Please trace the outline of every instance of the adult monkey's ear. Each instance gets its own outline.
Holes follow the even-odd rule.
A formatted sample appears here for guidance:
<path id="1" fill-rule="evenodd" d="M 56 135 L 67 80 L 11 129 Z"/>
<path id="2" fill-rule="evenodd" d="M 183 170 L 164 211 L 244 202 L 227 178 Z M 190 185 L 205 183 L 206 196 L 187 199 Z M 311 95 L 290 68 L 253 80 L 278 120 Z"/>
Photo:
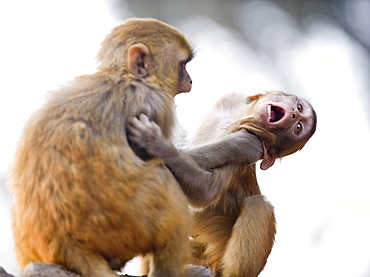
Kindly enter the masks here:
<path id="1" fill-rule="evenodd" d="M 271 167 L 274 163 L 277 157 L 276 154 L 271 151 L 267 148 L 265 143 L 263 141 L 263 149 L 264 153 L 262 161 L 260 165 L 260 167 L 262 170 L 266 170 Z"/>
<path id="2" fill-rule="evenodd" d="M 143 77 L 147 76 L 151 67 L 151 61 L 150 52 L 147 46 L 141 43 L 137 43 L 129 47 L 127 55 L 128 64 L 128 68 L 130 72 L 136 76 L 143 78 Z"/>

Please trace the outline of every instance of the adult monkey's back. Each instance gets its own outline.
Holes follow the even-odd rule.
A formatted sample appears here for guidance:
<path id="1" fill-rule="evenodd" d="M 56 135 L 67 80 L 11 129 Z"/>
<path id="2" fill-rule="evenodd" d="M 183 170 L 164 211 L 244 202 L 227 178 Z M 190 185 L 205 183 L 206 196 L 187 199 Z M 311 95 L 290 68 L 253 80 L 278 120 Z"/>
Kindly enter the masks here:
<path id="1" fill-rule="evenodd" d="M 86 277 L 116 276 L 110 267 L 121 266 L 138 254 L 153 254 L 151 276 L 181 276 L 186 257 L 190 222 L 186 200 L 177 182 L 167 168 L 158 160 L 146 160 L 147 154 L 129 146 L 126 136 L 126 126 L 128 118 L 143 113 L 158 124 L 167 138 L 171 135 L 174 118 L 173 95 L 191 90 L 191 80 L 185 68 L 194 53 L 182 34 L 172 27 L 154 19 L 132 19 L 117 27 L 105 38 L 98 56 L 99 66 L 95 74 L 78 77 L 62 89 L 52 93 L 44 106 L 31 117 L 25 127 L 10 174 L 10 185 L 14 194 L 13 225 L 16 253 L 21 268 L 31 262 L 58 263 Z"/>

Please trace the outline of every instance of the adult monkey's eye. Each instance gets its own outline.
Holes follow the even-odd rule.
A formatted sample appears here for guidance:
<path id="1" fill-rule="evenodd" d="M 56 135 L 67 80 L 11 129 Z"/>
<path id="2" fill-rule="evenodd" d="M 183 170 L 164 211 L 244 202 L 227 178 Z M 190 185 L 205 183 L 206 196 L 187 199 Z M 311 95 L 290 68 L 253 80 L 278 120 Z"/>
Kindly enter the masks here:
<path id="1" fill-rule="evenodd" d="M 298 102 L 297 104 L 297 108 L 299 112 L 301 112 L 303 108 L 301 104 L 301 103 Z"/>
<path id="2" fill-rule="evenodd" d="M 296 132 L 297 136 L 302 130 L 302 126 L 301 123 L 298 123 L 296 126 Z"/>

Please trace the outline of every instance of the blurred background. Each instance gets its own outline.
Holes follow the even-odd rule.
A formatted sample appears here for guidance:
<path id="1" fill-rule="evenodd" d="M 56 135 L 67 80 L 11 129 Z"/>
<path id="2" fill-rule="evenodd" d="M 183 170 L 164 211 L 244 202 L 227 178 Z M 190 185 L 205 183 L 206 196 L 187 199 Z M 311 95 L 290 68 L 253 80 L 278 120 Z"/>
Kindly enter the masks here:
<path id="1" fill-rule="evenodd" d="M 301 152 L 285 158 L 266 171 L 258 171 L 258 178 L 262 192 L 275 206 L 277 222 L 276 242 L 262 276 L 310 277 L 315 276 L 370 277 L 370 173 L 370 113 L 369 109 L 370 99 L 370 0 L 326 1 L 280 0 L 276 1 L 198 0 L 125 1 L 113 0 L 71 0 L 59 1 L 37 0 L 18 0 L 0 2 L 0 130 L 0 265 L 13 274 L 19 274 L 13 250 L 10 217 L 11 195 L 5 185 L 9 166 L 24 123 L 43 102 L 46 93 L 76 76 L 94 72 L 96 55 L 100 43 L 111 28 L 130 17 L 153 17 L 171 24 L 183 31 L 193 44 L 197 53 L 196 58 L 187 66 L 193 81 L 192 92 L 175 97 L 181 125 L 191 132 L 213 103 L 223 94 L 234 91 L 244 92 L 251 95 L 270 90 L 280 90 L 302 96 L 311 102 L 318 114 L 318 125 L 316 133 Z M 126 270 L 132 275 L 135 271 L 135 262 Z"/>

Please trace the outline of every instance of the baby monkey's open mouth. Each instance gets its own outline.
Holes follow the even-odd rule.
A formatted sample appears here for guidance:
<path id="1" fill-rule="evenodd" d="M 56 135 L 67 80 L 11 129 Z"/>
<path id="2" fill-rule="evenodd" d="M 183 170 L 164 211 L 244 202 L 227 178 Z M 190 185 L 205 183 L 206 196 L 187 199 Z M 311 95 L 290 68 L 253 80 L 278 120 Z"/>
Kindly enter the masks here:
<path id="1" fill-rule="evenodd" d="M 269 122 L 273 122 L 271 123 L 277 122 L 283 118 L 285 114 L 285 110 L 282 108 L 281 107 L 270 104 L 268 106 L 268 114 Z"/>

